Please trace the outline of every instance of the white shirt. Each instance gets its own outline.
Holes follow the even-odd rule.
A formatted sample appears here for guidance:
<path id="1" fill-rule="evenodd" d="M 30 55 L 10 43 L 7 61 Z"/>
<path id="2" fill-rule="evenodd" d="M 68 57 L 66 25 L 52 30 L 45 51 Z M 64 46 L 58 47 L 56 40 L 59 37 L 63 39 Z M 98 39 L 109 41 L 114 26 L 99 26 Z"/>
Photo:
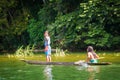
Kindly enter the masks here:
<path id="1" fill-rule="evenodd" d="M 45 38 L 45 46 L 49 46 L 50 44 L 50 38 L 51 37 L 47 36 Z"/>

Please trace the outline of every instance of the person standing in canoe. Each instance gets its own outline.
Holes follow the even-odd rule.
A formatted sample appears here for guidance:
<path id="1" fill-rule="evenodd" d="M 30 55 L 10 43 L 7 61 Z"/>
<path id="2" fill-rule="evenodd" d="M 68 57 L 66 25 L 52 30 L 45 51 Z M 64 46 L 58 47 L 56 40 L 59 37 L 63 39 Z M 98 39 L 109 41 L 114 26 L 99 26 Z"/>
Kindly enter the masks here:
<path id="1" fill-rule="evenodd" d="M 88 46 L 87 51 L 87 58 L 86 62 L 95 63 L 99 62 L 98 61 L 99 56 L 95 53 L 93 47 L 92 46 Z"/>
<path id="2" fill-rule="evenodd" d="M 50 37 L 48 31 L 45 31 L 44 36 L 44 44 L 45 48 L 44 51 L 46 55 L 46 60 L 47 62 L 51 62 L 51 50 L 50 41 Z"/>

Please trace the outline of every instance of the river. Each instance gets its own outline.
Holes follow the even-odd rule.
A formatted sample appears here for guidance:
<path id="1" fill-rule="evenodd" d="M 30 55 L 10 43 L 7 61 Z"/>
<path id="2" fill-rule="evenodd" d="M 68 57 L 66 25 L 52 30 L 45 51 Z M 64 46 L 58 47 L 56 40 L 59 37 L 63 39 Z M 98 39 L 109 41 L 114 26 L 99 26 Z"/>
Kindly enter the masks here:
<path id="1" fill-rule="evenodd" d="M 98 54 L 101 56 L 106 58 L 100 60 L 98 61 L 104 62 L 102 61 L 112 62 L 112 64 L 110 65 L 92 66 L 87 67 L 83 66 L 73 66 L 55 65 L 34 65 L 28 64 L 19 60 L 22 58 L 17 58 L 13 56 L 9 57 L 11 56 L 1 55 L 0 58 L 0 80 L 120 80 L 120 57 L 119 55 L 109 54 Z M 57 57 L 56 56 L 52 56 L 52 59 L 55 61 L 76 61 L 80 59 L 84 59 L 85 57 L 85 55 L 83 54 L 69 54 L 69 55 Z M 27 57 L 23 59 L 36 60 L 45 60 L 45 56 L 43 54 L 39 54 L 31 57 Z"/>

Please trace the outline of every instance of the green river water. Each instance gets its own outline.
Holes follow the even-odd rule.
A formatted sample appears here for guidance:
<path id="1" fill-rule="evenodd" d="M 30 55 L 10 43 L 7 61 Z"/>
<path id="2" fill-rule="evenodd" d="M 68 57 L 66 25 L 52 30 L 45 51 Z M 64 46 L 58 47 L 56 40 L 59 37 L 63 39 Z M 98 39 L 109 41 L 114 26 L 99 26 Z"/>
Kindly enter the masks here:
<path id="1" fill-rule="evenodd" d="M 99 54 L 100 57 L 104 57 L 104 58 L 99 60 L 99 62 L 109 62 L 113 63 L 110 65 L 92 66 L 87 67 L 83 66 L 73 66 L 55 65 L 31 65 L 21 61 L 19 60 L 24 58 L 22 57 L 17 58 L 11 55 L 1 55 L 0 58 L 0 80 L 120 80 L 120 53 L 111 54 L 107 54 L 103 53 L 104 54 Z M 52 55 L 52 59 L 53 61 L 72 62 L 85 59 L 85 54 L 80 54 L 76 53 L 78 54 L 68 54 L 65 56 L 56 56 Z M 26 57 L 23 59 L 32 60 L 36 60 L 45 61 L 45 55 L 43 54 L 38 54 L 31 57 Z"/>

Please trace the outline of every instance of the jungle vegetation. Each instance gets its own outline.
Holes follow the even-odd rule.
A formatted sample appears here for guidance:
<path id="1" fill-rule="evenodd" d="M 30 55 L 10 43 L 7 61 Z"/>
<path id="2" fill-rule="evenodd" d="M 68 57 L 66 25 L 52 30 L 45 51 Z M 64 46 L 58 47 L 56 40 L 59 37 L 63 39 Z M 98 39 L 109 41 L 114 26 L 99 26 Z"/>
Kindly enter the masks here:
<path id="1" fill-rule="evenodd" d="M 58 47 L 64 49 L 77 51 L 78 50 L 84 50 L 89 45 L 91 45 L 100 50 L 120 50 L 120 1 L 118 0 L 0 0 L 0 51 L 16 51 L 20 46 L 35 45 L 36 50 L 37 49 L 43 49 L 44 47 L 43 43 L 44 37 L 43 35 L 45 30 L 48 30 L 50 34 L 51 38 L 51 44 L 52 48 L 54 48 Z"/>

